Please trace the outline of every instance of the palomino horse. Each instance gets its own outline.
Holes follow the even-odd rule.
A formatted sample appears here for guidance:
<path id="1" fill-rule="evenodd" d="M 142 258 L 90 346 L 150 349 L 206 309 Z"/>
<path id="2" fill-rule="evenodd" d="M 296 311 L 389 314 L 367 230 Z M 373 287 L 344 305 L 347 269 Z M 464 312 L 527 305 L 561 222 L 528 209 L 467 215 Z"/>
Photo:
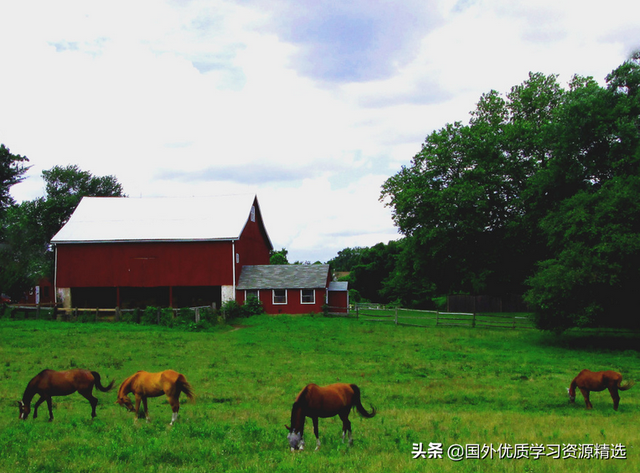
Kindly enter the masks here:
<path id="1" fill-rule="evenodd" d="M 92 418 L 96 417 L 96 407 L 99 401 L 92 393 L 94 385 L 102 392 L 106 392 L 112 389 L 114 382 L 105 387 L 102 387 L 100 373 L 81 369 L 75 369 L 67 371 L 55 371 L 46 369 L 34 377 L 28 384 L 23 395 L 22 401 L 18 401 L 20 412 L 20 419 L 26 420 L 30 412 L 30 405 L 33 398 L 37 393 L 40 397 L 34 406 L 33 419 L 37 418 L 37 410 L 41 403 L 46 401 L 48 406 L 50 421 L 54 418 L 52 410 L 52 396 L 64 396 L 69 395 L 77 391 L 90 402 L 92 409 Z"/>
<path id="2" fill-rule="evenodd" d="M 310 417 L 313 422 L 314 431 L 317 441 L 316 451 L 320 448 L 320 443 L 318 429 L 318 418 L 325 418 L 339 416 L 343 423 L 343 429 L 342 438 L 344 443 L 345 432 L 348 432 L 350 446 L 352 442 L 351 422 L 347 419 L 353 406 L 364 418 L 371 418 L 377 413 L 373 405 L 370 413 L 362 407 L 360 389 L 354 384 L 337 383 L 323 387 L 313 384 L 308 384 L 298 395 L 293 405 L 291 413 L 291 427 L 285 426 L 289 432 L 287 437 L 292 451 L 304 448 L 304 427 L 306 417 Z"/>
<path id="3" fill-rule="evenodd" d="M 584 369 L 573 380 L 568 390 L 570 402 L 575 402 L 575 388 L 579 388 L 585 400 L 587 409 L 591 409 L 592 405 L 589 399 L 590 391 L 598 392 L 608 388 L 613 400 L 613 406 L 614 410 L 618 409 L 620 398 L 618 391 L 624 391 L 631 388 L 634 384 L 633 382 L 622 383 L 622 375 L 614 371 L 608 371 L 594 372 Z"/>
<path id="4" fill-rule="evenodd" d="M 185 393 L 189 400 L 194 400 L 194 393 L 192 388 L 183 375 L 172 370 L 167 370 L 157 373 L 151 373 L 144 371 L 139 371 L 126 379 L 120 386 L 116 403 L 122 405 L 130 411 L 136 413 L 136 419 L 142 400 L 146 421 L 151 421 L 148 414 L 147 397 L 157 397 L 165 393 L 173 412 L 170 426 L 175 422 L 178 416 L 179 406 L 179 397 L 181 392 Z M 130 393 L 134 393 L 136 402 L 134 407 L 128 395 Z"/>

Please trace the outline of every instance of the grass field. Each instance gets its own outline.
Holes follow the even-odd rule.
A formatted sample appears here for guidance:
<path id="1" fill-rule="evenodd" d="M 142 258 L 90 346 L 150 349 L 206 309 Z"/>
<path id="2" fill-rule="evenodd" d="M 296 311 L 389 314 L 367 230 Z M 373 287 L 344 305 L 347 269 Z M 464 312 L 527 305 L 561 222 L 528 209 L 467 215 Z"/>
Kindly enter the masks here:
<path id="1" fill-rule="evenodd" d="M 580 369 L 612 369 L 622 372 L 626 379 L 640 379 L 637 336 L 566 334 L 560 337 L 531 330 L 496 330 L 453 327 L 413 328 L 348 319 L 302 316 L 259 316 L 241 320 L 242 327 L 224 327 L 212 332 L 187 332 L 159 327 L 124 324 L 0 320 L 0 406 L 0 472 L 112 472 L 133 471 L 156 472 L 265 471 L 300 472 L 369 471 L 392 472 L 563 472 L 567 471 L 600 472 L 637 471 L 640 466 L 640 385 L 621 394 L 620 411 L 614 412 L 608 392 L 592 393 L 593 411 L 586 411 L 581 396 L 570 406 L 565 389 Z M 133 415 L 115 404 L 116 392 L 93 392 L 99 398 L 98 417 L 91 421 L 89 403 L 77 394 L 53 399 L 55 420 L 49 424 L 45 403 L 37 420 L 19 421 L 17 404 L 29 380 L 44 368 L 62 370 L 76 367 L 97 370 L 106 382 L 115 378 L 116 386 L 136 370 L 158 371 L 171 368 L 184 374 L 196 390 L 197 402 L 183 404 L 176 425 L 169 427 L 171 410 L 163 397 L 149 400 L 151 423 L 133 422 Z M 283 424 L 288 424 L 293 399 L 306 383 L 328 384 L 338 381 L 359 384 L 365 409 L 374 404 L 379 412 L 373 419 L 364 419 L 352 412 L 354 444 L 350 448 L 342 443 L 340 419 L 320 419 L 321 450 L 315 452 L 311 422 L 307 420 L 307 451 L 290 453 Z M 581 449 L 622 446 L 627 459 L 578 459 L 532 458 L 535 443 L 550 454 L 553 445 L 561 445 L 561 456 L 571 454 L 573 445 Z M 451 460 L 446 452 L 453 443 L 467 448 L 493 446 L 495 458 Z M 413 459 L 414 444 L 442 443 L 442 459 Z M 500 445 L 514 447 L 519 443 L 530 458 L 500 458 Z"/>

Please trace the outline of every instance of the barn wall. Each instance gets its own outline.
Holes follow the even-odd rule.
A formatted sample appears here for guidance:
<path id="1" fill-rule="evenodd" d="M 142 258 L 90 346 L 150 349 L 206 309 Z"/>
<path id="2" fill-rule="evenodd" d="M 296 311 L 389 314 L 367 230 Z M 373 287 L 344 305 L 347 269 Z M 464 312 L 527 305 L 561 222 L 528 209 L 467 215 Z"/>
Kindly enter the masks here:
<path id="1" fill-rule="evenodd" d="M 263 289 L 259 291 L 259 298 L 267 314 L 299 314 L 318 313 L 322 312 L 322 308 L 326 300 L 326 289 L 315 289 L 315 304 L 301 304 L 301 290 L 297 289 L 287 289 L 287 305 L 276 304 L 278 305 L 273 305 L 272 290 Z M 245 298 L 245 290 L 238 290 L 236 293 L 236 301 L 243 305 Z"/>
<path id="2" fill-rule="evenodd" d="M 64 288 L 75 287 L 158 287 L 181 286 L 213 286 L 232 285 L 232 242 L 182 242 L 160 243 L 106 243 L 57 245 L 57 273 L 56 286 Z"/>
<path id="3" fill-rule="evenodd" d="M 329 311 L 337 313 L 348 313 L 348 291 L 329 291 L 328 298 L 328 306 L 330 307 Z"/>
<path id="4" fill-rule="evenodd" d="M 255 222 L 249 218 L 245 227 L 242 232 L 241 236 L 235 244 L 235 250 L 239 258 L 235 260 L 236 270 L 236 283 L 238 282 L 243 265 L 267 265 L 270 261 L 270 254 L 271 248 L 265 233 L 261 215 L 258 207 L 256 206 Z"/>

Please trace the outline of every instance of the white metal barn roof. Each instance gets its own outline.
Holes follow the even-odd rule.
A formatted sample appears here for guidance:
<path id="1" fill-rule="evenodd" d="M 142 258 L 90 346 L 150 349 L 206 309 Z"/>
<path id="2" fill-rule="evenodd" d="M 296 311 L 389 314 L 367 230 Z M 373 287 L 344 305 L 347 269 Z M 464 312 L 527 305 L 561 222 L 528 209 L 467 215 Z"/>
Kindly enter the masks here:
<path id="1" fill-rule="evenodd" d="M 68 221 L 52 240 L 54 244 L 73 243 L 119 242 L 142 241 L 190 241 L 233 240 L 238 239 L 249 219 L 255 195 L 232 195 L 228 196 L 177 198 L 84 197 Z"/>

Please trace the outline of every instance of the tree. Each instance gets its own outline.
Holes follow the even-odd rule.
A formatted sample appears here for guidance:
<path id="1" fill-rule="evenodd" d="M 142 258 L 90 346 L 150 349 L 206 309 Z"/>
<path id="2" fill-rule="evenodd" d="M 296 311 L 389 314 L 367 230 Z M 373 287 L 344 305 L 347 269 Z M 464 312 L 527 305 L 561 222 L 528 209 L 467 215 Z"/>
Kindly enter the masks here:
<path id="1" fill-rule="evenodd" d="M 407 240 L 386 288 L 399 294 L 404 301 L 424 301 L 428 293 L 479 292 L 498 294 L 527 290 L 526 299 L 536 312 L 540 328 L 560 330 L 572 326 L 620 325 L 631 306 L 631 297 L 640 284 L 640 245 L 636 236 L 640 229 L 640 94 L 640 54 L 607 75 L 607 88 L 600 87 L 591 77 L 574 76 L 567 91 L 560 88 L 554 75 L 531 74 L 523 84 L 512 88 L 505 98 L 493 91 L 483 95 L 467 126 L 457 122 L 432 133 L 410 164 L 384 183 L 380 199 L 392 208 L 394 221 Z M 414 290 L 400 293 L 402 282 L 411 281 Z"/>
<path id="2" fill-rule="evenodd" d="M 270 264 L 275 265 L 288 265 L 289 263 L 287 257 L 289 251 L 284 248 L 278 251 L 274 250 L 271 251 L 270 260 Z"/>
<path id="3" fill-rule="evenodd" d="M 461 292 L 488 293 L 521 292 L 525 277 L 531 273 L 535 261 L 529 252 L 522 251 L 521 240 L 533 246 L 528 249 L 544 251 L 532 231 L 536 223 L 528 221 L 526 203 L 521 197 L 529 179 L 545 164 L 548 153 L 548 144 L 544 138 L 551 116 L 562 101 L 563 93 L 554 76 L 530 74 L 529 79 L 519 86 L 514 87 L 504 99 L 495 90 L 482 96 L 468 126 L 457 122 L 432 133 L 409 165 L 387 180 L 382 187 L 381 200 L 392 208 L 394 221 L 404 235 L 414 241 L 406 247 L 415 259 L 412 264 L 429 268 L 416 283 L 441 293 Z"/>
<path id="4" fill-rule="evenodd" d="M 123 189 L 114 176 L 94 176 L 74 165 L 63 167 L 57 166 L 42 173 L 45 184 L 45 196 L 13 206 L 9 209 L 3 227 L 4 245 L 0 250 L 0 263 L 5 269 L 0 276 L 0 287 L 14 298 L 21 298 L 26 290 L 34 285 L 43 277 L 50 277 L 53 271 L 53 255 L 50 249 L 50 240 L 68 220 L 83 196 L 97 196 L 124 197 Z"/>
<path id="5" fill-rule="evenodd" d="M 553 159 L 543 174 L 539 175 L 534 187 L 536 196 L 556 196 L 557 203 L 540 222 L 551 252 L 550 257 L 540 262 L 537 272 L 528 281 L 531 287 L 526 296 L 527 301 L 535 308 L 539 326 L 546 329 L 561 330 L 574 326 L 640 326 L 639 317 L 629 317 L 637 311 L 633 296 L 640 286 L 640 130 L 640 66 L 637 60 L 630 60 L 615 70 L 607 78 L 607 89 L 601 88 L 591 81 L 580 81 L 575 84 L 556 120 Z"/>
<path id="6" fill-rule="evenodd" d="M 15 203 L 10 194 L 10 188 L 24 179 L 24 175 L 29 168 L 24 163 L 29 161 L 26 157 L 12 154 L 8 148 L 6 148 L 4 144 L 0 144 L 0 222 L 9 207 Z"/>

